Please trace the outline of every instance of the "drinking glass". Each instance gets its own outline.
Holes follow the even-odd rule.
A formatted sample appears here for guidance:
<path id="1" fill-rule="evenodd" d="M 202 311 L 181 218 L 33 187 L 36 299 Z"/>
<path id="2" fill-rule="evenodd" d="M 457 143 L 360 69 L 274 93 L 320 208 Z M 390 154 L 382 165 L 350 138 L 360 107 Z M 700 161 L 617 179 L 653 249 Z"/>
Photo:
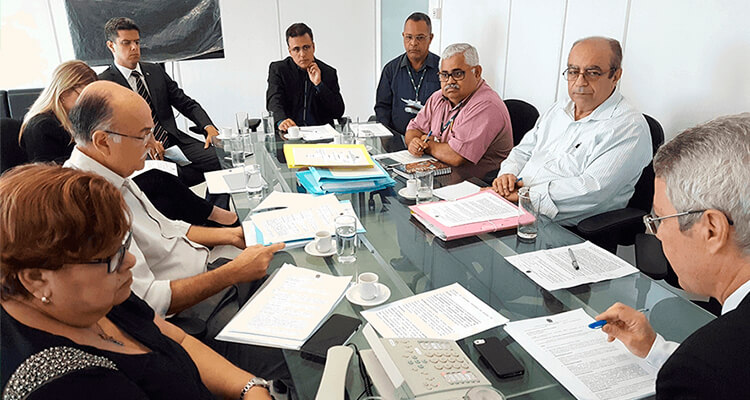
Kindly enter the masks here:
<path id="1" fill-rule="evenodd" d="M 272 111 L 267 111 L 262 113 L 262 123 L 263 131 L 266 136 L 274 135 L 275 131 L 275 123 L 274 116 Z"/>
<path id="2" fill-rule="evenodd" d="M 250 132 L 249 124 L 249 120 L 248 113 L 246 112 L 237 112 L 236 115 L 236 122 L 238 130 L 238 131 L 241 135 Z"/>
<path id="3" fill-rule="evenodd" d="M 417 187 L 416 200 L 417 204 L 432 201 L 433 197 L 433 192 L 434 170 L 430 169 L 431 170 L 419 170 L 415 171 L 414 176 L 417 181 Z"/>
<path id="4" fill-rule="evenodd" d="M 517 232 L 518 239 L 532 241 L 536 239 L 538 232 L 538 224 L 540 195 L 537 193 L 532 193 L 528 187 L 522 187 L 518 189 L 518 204 L 519 218 Z M 527 213 L 534 217 L 532 221 L 528 221 L 528 217 L 523 217 L 525 213 Z"/>
<path id="5" fill-rule="evenodd" d="M 341 144 L 354 144 L 355 142 L 355 135 L 352 129 L 351 124 L 348 120 L 347 121 L 343 127 L 341 134 Z"/>
<path id="6" fill-rule="evenodd" d="M 244 152 L 246 158 L 254 154 L 254 150 L 253 139 L 251 133 L 248 133 L 240 135 L 243 144 L 243 148 Z"/>
<path id="7" fill-rule="evenodd" d="M 336 234 L 336 240 L 338 261 L 341 263 L 354 263 L 356 260 L 357 236 L 356 229 L 356 219 L 354 216 L 346 215 L 340 215 L 335 218 L 334 222 Z"/>
<path id="8" fill-rule="evenodd" d="M 242 136 L 235 136 L 230 139 L 231 147 L 231 160 L 233 168 L 240 167 L 245 165 L 245 153 L 243 145 L 243 140 Z"/>
<path id="9" fill-rule="evenodd" d="M 253 197 L 262 196 L 263 185 L 262 172 L 259 164 L 249 164 L 244 166 L 244 170 L 246 186 L 246 190 L 248 194 L 251 198 Z"/>

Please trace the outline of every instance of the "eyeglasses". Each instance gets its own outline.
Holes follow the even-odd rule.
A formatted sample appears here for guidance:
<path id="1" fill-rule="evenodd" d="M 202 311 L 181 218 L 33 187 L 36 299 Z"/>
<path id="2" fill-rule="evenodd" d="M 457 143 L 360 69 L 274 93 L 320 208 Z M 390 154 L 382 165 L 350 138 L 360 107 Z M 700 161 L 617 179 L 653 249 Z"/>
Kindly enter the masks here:
<path id="1" fill-rule="evenodd" d="M 665 219 L 687 215 L 706 212 L 705 208 L 704 210 L 699 210 L 687 211 L 665 216 L 661 217 L 655 217 L 654 215 L 650 214 L 643 216 L 643 222 L 647 229 L 647 233 L 652 235 L 656 235 L 660 224 L 660 221 Z M 733 221 L 727 216 L 727 221 L 729 225 L 733 225 Z"/>
<path id="2" fill-rule="evenodd" d="M 403 34 L 404 41 L 406 42 L 410 42 L 416 39 L 417 43 L 421 43 L 427 40 L 428 37 L 424 35 L 419 35 L 415 36 L 408 34 Z"/>
<path id="3" fill-rule="evenodd" d="M 106 258 L 102 258 L 80 263 L 81 264 L 107 264 L 107 272 L 111 274 L 117 272 L 121 266 L 124 260 L 124 256 L 127 250 L 130 246 L 132 239 L 132 231 L 129 231 L 126 236 L 121 247 L 118 250 L 113 256 Z"/>
<path id="4" fill-rule="evenodd" d="M 617 70 L 617 68 L 611 68 L 606 71 L 602 71 L 598 69 L 588 69 L 581 71 L 577 68 L 568 68 L 562 72 L 562 76 L 568 81 L 572 82 L 577 80 L 579 75 L 583 75 L 588 82 L 592 82 L 596 81 L 602 77 L 606 73 L 608 74 L 612 72 Z"/>
<path id="5" fill-rule="evenodd" d="M 448 81 L 449 77 L 454 77 L 452 78 L 456 81 L 460 81 L 464 79 L 467 71 L 457 69 L 449 73 L 447 72 L 439 72 L 437 73 L 438 77 L 441 82 L 445 82 Z M 472 66 L 471 70 L 475 69 Z"/>
<path id="6" fill-rule="evenodd" d="M 120 133 L 114 131 L 104 130 L 106 133 L 128 138 L 135 139 L 141 141 L 141 143 L 145 143 L 148 142 L 153 135 L 153 128 L 151 128 L 149 132 L 149 133 L 142 137 L 132 136 Z"/>

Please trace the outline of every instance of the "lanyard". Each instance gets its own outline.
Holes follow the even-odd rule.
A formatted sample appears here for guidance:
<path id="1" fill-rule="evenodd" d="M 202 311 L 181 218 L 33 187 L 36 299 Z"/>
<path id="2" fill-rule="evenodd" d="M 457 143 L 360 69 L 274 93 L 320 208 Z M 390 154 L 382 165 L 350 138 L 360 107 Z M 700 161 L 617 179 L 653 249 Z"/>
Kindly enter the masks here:
<path id="1" fill-rule="evenodd" d="M 412 85 L 415 91 L 415 100 L 418 101 L 419 92 L 425 75 L 426 73 L 426 68 L 423 70 L 421 76 L 419 80 L 419 84 L 417 85 L 414 80 L 412 75 L 410 66 L 408 64 L 407 66 L 407 72 L 409 76 Z"/>
<path id="2" fill-rule="evenodd" d="M 441 125 L 440 140 L 443 140 L 443 134 L 446 129 L 450 127 L 449 134 L 452 130 L 452 125 L 455 119 L 461 111 L 463 107 L 476 92 L 484 81 L 480 81 L 478 85 L 471 94 L 464 99 L 455 107 L 457 110 L 455 113 L 445 124 Z"/>

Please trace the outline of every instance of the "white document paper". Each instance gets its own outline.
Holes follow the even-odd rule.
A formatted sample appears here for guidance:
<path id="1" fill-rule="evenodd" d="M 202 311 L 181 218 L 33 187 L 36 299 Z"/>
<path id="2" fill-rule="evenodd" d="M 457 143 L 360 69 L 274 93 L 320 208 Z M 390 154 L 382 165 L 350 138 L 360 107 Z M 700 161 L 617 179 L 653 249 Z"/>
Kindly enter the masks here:
<path id="1" fill-rule="evenodd" d="M 506 323 L 508 319 L 503 316 L 475 296 L 458 283 L 423 293 L 372 309 L 360 312 L 384 338 L 422 338 L 459 340 L 469 336 Z"/>
<path id="2" fill-rule="evenodd" d="M 326 167 L 343 166 L 348 167 L 373 165 L 365 147 L 361 145 L 355 146 L 340 147 L 341 145 L 335 147 L 322 146 L 300 147 L 294 147 L 292 151 L 295 166 L 319 166 Z"/>
<path id="3" fill-rule="evenodd" d="M 351 281 L 352 276 L 334 276 L 288 264 L 284 264 L 270 279 L 268 283 L 255 294 L 216 337 L 220 340 L 292 349 L 298 349 L 317 329 L 343 297 Z"/>
<path id="4" fill-rule="evenodd" d="M 333 127 L 328 124 L 317 126 L 310 126 L 300 127 L 300 131 L 302 135 L 303 140 L 308 141 L 315 141 L 329 139 L 333 139 L 338 133 Z"/>
<path id="5" fill-rule="evenodd" d="M 394 134 L 386 127 L 383 124 L 374 122 L 369 122 L 367 123 L 352 123 L 351 126 L 357 137 L 363 138 L 372 137 L 390 137 Z"/>
<path id="6" fill-rule="evenodd" d="M 505 259 L 543 288 L 549 291 L 577 286 L 583 284 L 618 278 L 638 272 L 636 268 L 615 255 L 586 240 L 586 242 L 579 244 L 552 249 L 542 250 L 508 257 Z M 572 250 L 579 266 L 579 270 L 574 269 L 568 249 Z"/>
<path id="7" fill-rule="evenodd" d="M 245 183 L 244 167 L 236 167 L 238 168 L 225 169 L 207 172 L 204 173 L 208 192 L 212 194 L 231 193 L 240 193 L 246 191 Z M 267 185 L 266 181 L 262 178 L 264 187 Z"/>
<path id="8" fill-rule="evenodd" d="M 473 194 L 477 193 L 482 189 L 478 186 L 468 181 L 463 181 L 460 183 L 446 186 L 439 188 L 433 190 L 433 194 L 439 198 L 445 200 L 451 201 Z"/>
<path id="9" fill-rule="evenodd" d="M 184 166 L 192 163 L 185 155 L 182 151 L 176 144 L 164 150 L 164 158 L 174 162 L 181 166 Z"/>
<path id="10" fill-rule="evenodd" d="M 516 217 L 519 215 L 516 208 L 489 192 L 483 192 L 478 195 L 463 199 L 447 202 L 438 202 L 426 204 L 420 207 L 420 209 L 443 225 L 450 227 L 459 226 L 474 223 Z"/>
<path id="11" fill-rule="evenodd" d="M 428 155 L 419 156 L 419 157 L 413 155 L 406 150 L 401 151 L 374 155 L 373 158 L 377 160 L 384 158 L 390 158 L 397 162 L 402 164 L 406 164 L 423 161 L 430 160 L 437 160 L 433 157 Z"/>
<path id="12" fill-rule="evenodd" d="M 141 174 L 150 170 L 157 169 L 175 176 L 178 176 L 177 168 L 177 164 L 169 161 L 157 160 L 146 160 L 143 169 L 134 172 L 130 177 L 131 179 Z"/>
<path id="13" fill-rule="evenodd" d="M 644 360 L 630 353 L 620 341 L 608 343 L 606 334 L 599 329 L 591 329 L 587 326 L 595 320 L 580 309 L 555 315 L 511 322 L 503 328 L 533 357 L 570 392 L 578 399 L 593 400 L 637 399 L 654 394 L 657 371 Z"/>

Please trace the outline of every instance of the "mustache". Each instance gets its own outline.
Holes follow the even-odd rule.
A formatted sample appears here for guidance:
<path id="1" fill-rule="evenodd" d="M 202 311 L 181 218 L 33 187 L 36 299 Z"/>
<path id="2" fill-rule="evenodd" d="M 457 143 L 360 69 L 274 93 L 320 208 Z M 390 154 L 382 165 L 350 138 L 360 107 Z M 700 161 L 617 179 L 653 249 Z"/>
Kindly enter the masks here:
<path id="1" fill-rule="evenodd" d="M 583 87 L 578 87 L 574 88 L 574 93 L 585 93 L 585 88 Z"/>
<path id="2" fill-rule="evenodd" d="M 459 85 L 454 83 L 455 84 L 447 84 L 444 88 L 444 90 L 451 89 L 460 89 Z"/>

